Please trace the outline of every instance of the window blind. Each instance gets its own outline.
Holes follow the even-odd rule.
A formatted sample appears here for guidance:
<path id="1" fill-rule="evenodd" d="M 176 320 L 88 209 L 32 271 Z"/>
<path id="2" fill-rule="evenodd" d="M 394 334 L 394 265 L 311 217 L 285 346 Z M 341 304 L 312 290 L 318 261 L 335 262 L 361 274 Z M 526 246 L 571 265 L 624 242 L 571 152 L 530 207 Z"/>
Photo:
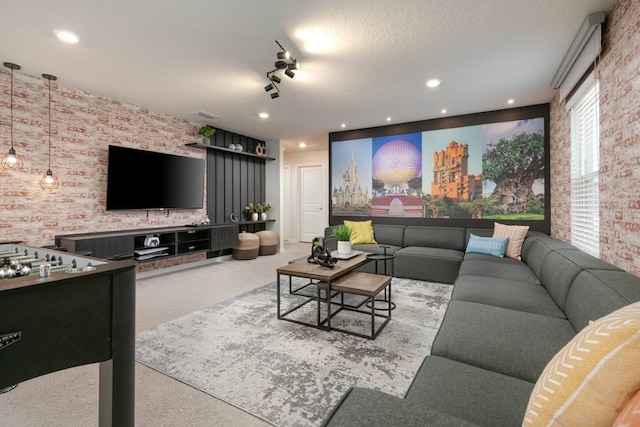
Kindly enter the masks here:
<path id="1" fill-rule="evenodd" d="M 577 247 L 592 255 L 599 257 L 599 84 L 597 80 L 586 82 L 592 86 L 585 89 L 587 91 L 580 91 L 582 95 L 571 108 L 571 243 Z"/>

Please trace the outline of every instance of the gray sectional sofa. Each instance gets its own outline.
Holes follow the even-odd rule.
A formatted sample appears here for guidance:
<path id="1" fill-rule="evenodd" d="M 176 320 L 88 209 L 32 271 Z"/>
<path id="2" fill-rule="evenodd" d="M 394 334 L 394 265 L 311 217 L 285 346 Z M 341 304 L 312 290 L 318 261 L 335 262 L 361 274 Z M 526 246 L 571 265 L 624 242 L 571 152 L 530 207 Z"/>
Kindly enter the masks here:
<path id="1" fill-rule="evenodd" d="M 522 248 L 522 261 L 464 252 L 469 235 L 492 236 L 492 230 L 374 225 L 375 237 L 379 244 L 390 245 L 389 251 L 395 254 L 395 276 L 454 284 L 452 298 L 429 356 L 424 360 L 404 398 L 395 397 L 375 390 L 356 388 L 349 390 L 324 422 L 324 426 L 518 426 L 522 423 L 529 398 L 535 383 L 549 360 L 589 322 L 640 299 L 640 279 L 561 241 L 539 232 L 529 232 Z M 356 246 L 361 250 L 381 252 L 379 245 Z"/>
<path id="2" fill-rule="evenodd" d="M 367 244 L 353 245 L 353 249 L 368 252 L 383 252 L 381 245 L 388 246 L 387 252 L 395 254 L 394 267 L 394 276 L 398 277 L 452 284 L 456 278 L 463 258 L 466 245 L 466 232 L 465 228 L 443 227 L 409 226 L 373 224 L 375 238 L 378 244 Z M 325 230 L 325 246 L 335 250 L 337 245 L 335 239 L 331 237 L 331 226 Z M 361 269 L 373 273 L 374 265 L 370 263 Z M 390 261 L 387 268 L 391 268 Z"/>

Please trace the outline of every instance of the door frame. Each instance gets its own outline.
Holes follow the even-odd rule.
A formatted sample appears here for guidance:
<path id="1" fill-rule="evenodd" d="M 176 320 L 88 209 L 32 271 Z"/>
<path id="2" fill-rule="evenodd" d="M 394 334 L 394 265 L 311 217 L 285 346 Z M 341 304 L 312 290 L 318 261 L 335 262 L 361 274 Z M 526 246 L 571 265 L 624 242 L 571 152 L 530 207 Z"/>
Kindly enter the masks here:
<path id="1" fill-rule="evenodd" d="M 325 165 L 321 163 L 298 164 L 296 167 L 296 213 L 298 217 L 296 222 L 297 224 L 297 241 L 301 242 L 302 234 L 303 217 L 302 212 L 302 173 L 303 169 L 318 168 L 320 171 L 321 192 L 320 197 L 320 204 L 322 212 L 322 221 L 320 225 L 321 233 L 327 225 L 328 227 L 327 198 L 327 183 Z"/>

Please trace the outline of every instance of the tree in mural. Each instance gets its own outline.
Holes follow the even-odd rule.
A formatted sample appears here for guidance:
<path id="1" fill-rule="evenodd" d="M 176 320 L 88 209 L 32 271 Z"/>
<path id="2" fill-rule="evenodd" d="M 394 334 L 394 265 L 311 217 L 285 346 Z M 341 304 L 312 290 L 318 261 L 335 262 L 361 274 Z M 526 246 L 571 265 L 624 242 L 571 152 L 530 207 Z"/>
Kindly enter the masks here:
<path id="1" fill-rule="evenodd" d="M 385 187 L 385 185 L 383 181 L 382 180 L 373 178 L 372 181 L 372 189 L 375 191 L 381 192 L 384 191 Z"/>
<path id="2" fill-rule="evenodd" d="M 413 178 L 407 181 L 407 184 L 410 189 L 415 190 L 421 190 L 422 188 L 422 178 L 420 177 L 416 177 L 418 178 Z"/>
<path id="3" fill-rule="evenodd" d="M 521 132 L 510 139 L 502 139 L 496 144 L 490 144 L 488 149 L 483 154 L 483 179 L 493 181 L 496 185 L 492 195 L 500 203 L 504 205 L 526 203 L 536 197 L 532 189 L 535 179 L 544 179 L 544 139 L 542 133 Z"/>

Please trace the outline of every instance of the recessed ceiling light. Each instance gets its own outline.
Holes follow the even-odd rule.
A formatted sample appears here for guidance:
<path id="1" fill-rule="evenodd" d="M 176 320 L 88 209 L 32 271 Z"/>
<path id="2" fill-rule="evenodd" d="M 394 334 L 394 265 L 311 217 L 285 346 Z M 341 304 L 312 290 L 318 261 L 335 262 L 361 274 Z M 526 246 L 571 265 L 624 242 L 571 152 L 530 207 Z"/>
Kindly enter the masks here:
<path id="1" fill-rule="evenodd" d="M 306 147 L 306 143 L 302 142 L 300 144 L 299 142 L 299 146 L 300 148 L 304 148 Z"/>
<path id="2" fill-rule="evenodd" d="M 441 112 L 443 114 L 444 114 L 448 111 L 446 109 L 442 109 Z"/>
<path id="3" fill-rule="evenodd" d="M 341 128 L 345 128 L 346 126 L 345 122 L 344 124 L 343 122 L 341 125 Z"/>
<path id="4" fill-rule="evenodd" d="M 426 82 L 426 86 L 430 88 L 434 88 L 440 85 L 441 81 L 437 79 L 431 79 Z"/>
<path id="5" fill-rule="evenodd" d="M 508 104 L 513 104 L 514 103 L 514 99 L 510 99 L 506 102 L 508 102 Z"/>
<path id="6" fill-rule="evenodd" d="M 386 120 L 388 122 L 392 121 L 391 120 L 391 117 L 387 117 Z"/>
<path id="7" fill-rule="evenodd" d="M 54 30 L 54 34 L 61 40 L 67 43 L 74 44 L 78 43 L 79 39 L 77 35 L 69 31 L 65 30 Z"/>
<path id="8" fill-rule="evenodd" d="M 259 112 L 259 117 L 263 119 L 265 119 L 269 117 L 269 114 L 265 112 L 261 112 L 260 114 Z"/>

